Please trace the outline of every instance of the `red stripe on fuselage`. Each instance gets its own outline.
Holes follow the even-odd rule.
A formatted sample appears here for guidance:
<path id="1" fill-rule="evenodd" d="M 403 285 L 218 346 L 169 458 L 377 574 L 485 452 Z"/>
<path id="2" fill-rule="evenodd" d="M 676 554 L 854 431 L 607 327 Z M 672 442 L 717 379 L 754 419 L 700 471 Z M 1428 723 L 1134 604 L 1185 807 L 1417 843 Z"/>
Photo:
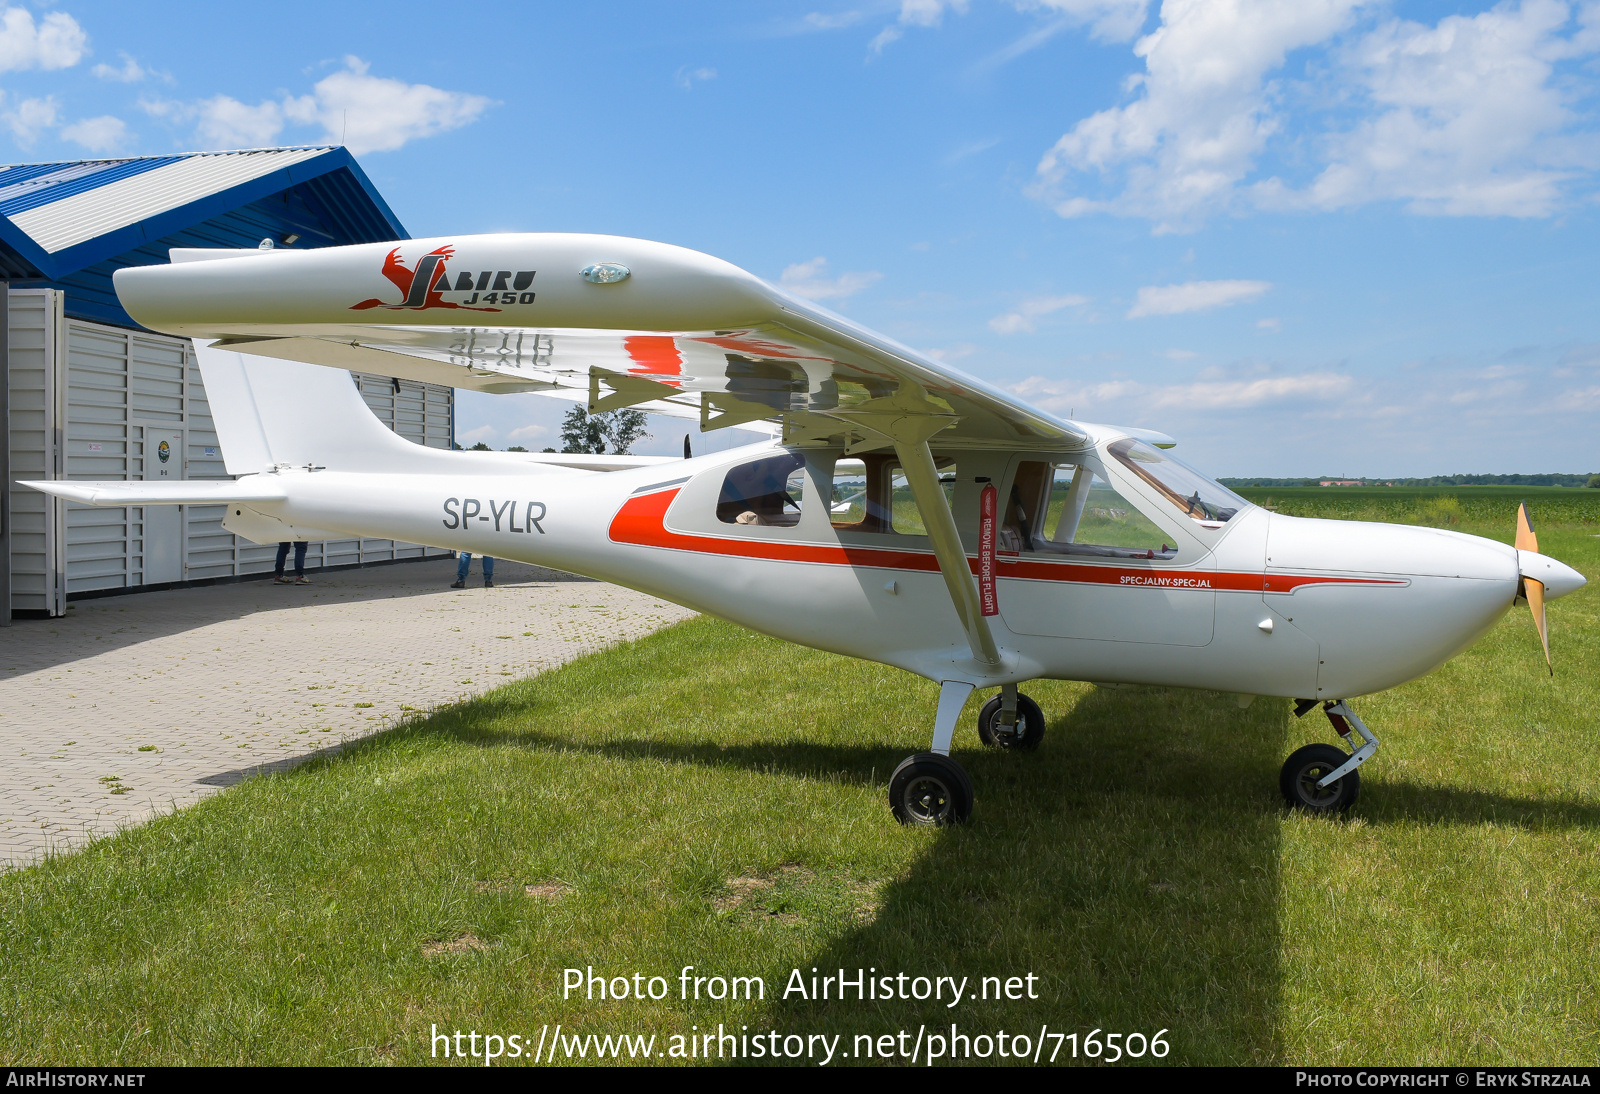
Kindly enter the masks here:
<path id="1" fill-rule="evenodd" d="M 939 572 L 937 560 L 931 552 L 896 550 L 841 545 L 836 546 L 679 533 L 665 528 L 664 516 L 680 491 L 673 489 L 628 498 L 609 527 L 609 538 L 617 543 L 731 557 L 930 572 Z M 1134 588 L 1207 589 L 1227 591 L 1291 592 L 1301 586 L 1327 583 L 1399 586 L 1407 583 L 1398 580 L 1299 575 L 1263 575 L 1254 573 L 1179 570 L 1166 568 L 1049 561 L 1011 561 L 1003 557 L 998 571 L 1000 578 L 1124 586 Z M 978 559 L 968 556 L 969 566 L 977 573 Z"/>

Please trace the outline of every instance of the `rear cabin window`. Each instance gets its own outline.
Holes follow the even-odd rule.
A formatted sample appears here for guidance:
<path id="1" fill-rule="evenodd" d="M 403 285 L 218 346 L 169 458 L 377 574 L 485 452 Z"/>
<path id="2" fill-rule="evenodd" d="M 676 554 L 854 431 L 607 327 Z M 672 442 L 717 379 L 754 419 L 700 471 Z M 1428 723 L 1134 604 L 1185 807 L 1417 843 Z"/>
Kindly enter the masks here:
<path id="1" fill-rule="evenodd" d="M 896 463 L 889 465 L 889 492 L 892 504 L 891 528 L 896 533 L 921 536 L 927 534 L 924 520 L 902 468 Z M 956 477 L 956 465 L 953 460 L 935 458 L 935 464 L 938 472 L 945 503 L 953 512 L 953 500 Z"/>
<path id="2" fill-rule="evenodd" d="M 1005 518 L 999 538 L 1001 550 L 1014 549 L 1034 553 L 1165 560 L 1178 557 L 1170 536 L 1088 466 L 1025 462 L 1019 466 L 1005 509 Z"/>
<path id="3" fill-rule="evenodd" d="M 804 485 L 804 459 L 802 455 L 786 453 L 734 467 L 727 473 L 717 506 L 717 517 L 722 523 L 761 526 L 794 527 L 800 522 Z"/>
<path id="4" fill-rule="evenodd" d="M 913 535 L 926 535 L 926 528 L 902 469 L 891 455 L 870 454 L 857 458 L 841 458 L 835 462 L 830 507 L 830 521 L 834 528 L 842 530 Z M 952 501 L 956 467 L 952 459 L 935 459 L 947 505 Z"/>

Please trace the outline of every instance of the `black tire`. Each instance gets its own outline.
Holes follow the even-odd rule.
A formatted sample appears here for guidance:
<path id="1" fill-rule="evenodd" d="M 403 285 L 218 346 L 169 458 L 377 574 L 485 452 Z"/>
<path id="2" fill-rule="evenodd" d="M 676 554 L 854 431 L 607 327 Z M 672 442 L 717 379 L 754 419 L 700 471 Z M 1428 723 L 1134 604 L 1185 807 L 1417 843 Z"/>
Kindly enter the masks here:
<path id="1" fill-rule="evenodd" d="M 903 825 L 941 827 L 966 822 L 970 816 L 974 797 L 972 783 L 963 768 L 949 757 L 933 753 L 919 753 L 906 758 L 892 773 L 889 785 L 889 802 L 895 818 Z"/>
<path id="2" fill-rule="evenodd" d="M 1295 751 L 1284 764 L 1280 776 L 1280 789 L 1289 808 L 1317 814 L 1343 813 L 1356 803 L 1359 792 L 1359 771 L 1352 770 L 1328 787 L 1318 789 L 1317 782 L 1349 759 L 1349 755 L 1337 747 L 1327 744 L 1312 744 Z"/>
<path id="3" fill-rule="evenodd" d="M 1030 698 L 1020 692 L 1017 697 L 1017 731 L 1015 736 L 1003 737 L 998 734 L 995 727 L 1002 705 L 1002 699 L 998 695 L 993 698 L 981 709 L 978 719 L 978 730 L 981 740 L 986 746 L 1019 751 L 1032 751 L 1038 748 L 1044 736 L 1046 724 L 1041 708 Z"/>

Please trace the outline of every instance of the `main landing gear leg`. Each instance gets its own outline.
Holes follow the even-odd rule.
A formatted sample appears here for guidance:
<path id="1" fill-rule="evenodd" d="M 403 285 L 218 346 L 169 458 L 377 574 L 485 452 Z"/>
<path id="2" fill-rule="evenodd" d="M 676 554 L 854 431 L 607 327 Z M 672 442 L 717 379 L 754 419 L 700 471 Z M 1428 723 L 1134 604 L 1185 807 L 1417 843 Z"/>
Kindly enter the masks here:
<path id="1" fill-rule="evenodd" d="M 1285 762 L 1280 775 L 1280 789 L 1289 807 L 1316 813 L 1343 812 L 1355 803 L 1359 792 L 1359 776 L 1356 769 L 1374 754 L 1379 746 L 1377 738 L 1343 700 L 1323 702 L 1323 708 L 1332 725 L 1352 750 L 1348 756 L 1336 747 L 1324 744 L 1308 745 L 1298 750 Z M 1318 704 L 1313 700 L 1300 700 L 1295 707 L 1296 717 L 1302 716 Z M 1352 740 L 1352 733 L 1363 743 L 1357 748 Z"/>
<path id="2" fill-rule="evenodd" d="M 972 783 L 965 770 L 948 756 L 957 721 L 974 687 L 968 683 L 946 680 L 942 685 L 930 751 L 909 756 L 893 771 L 889 786 L 889 802 L 895 817 L 901 824 L 921 826 L 942 826 L 965 822 L 970 815 L 974 795 Z"/>

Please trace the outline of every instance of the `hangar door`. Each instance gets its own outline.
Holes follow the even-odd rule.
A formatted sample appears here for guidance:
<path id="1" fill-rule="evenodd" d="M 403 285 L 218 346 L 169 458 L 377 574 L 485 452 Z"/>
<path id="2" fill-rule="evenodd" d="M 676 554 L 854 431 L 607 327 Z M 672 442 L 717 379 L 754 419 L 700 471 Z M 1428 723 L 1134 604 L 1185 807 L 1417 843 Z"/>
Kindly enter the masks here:
<path id="1" fill-rule="evenodd" d="M 188 340 L 63 317 L 60 291 L 22 288 L 9 293 L 13 478 L 136 479 L 228 479 L 197 363 Z M 222 529 L 223 505 L 100 508 L 67 503 L 21 488 L 13 488 L 13 611 L 44 610 L 59 616 L 69 594 L 267 572 L 273 565 L 276 545 L 257 545 Z M 449 447 L 452 389 L 357 374 L 355 381 L 377 417 L 409 440 L 441 448 Z M 439 549 L 385 540 L 347 539 L 309 545 L 308 568 L 447 555 Z"/>

